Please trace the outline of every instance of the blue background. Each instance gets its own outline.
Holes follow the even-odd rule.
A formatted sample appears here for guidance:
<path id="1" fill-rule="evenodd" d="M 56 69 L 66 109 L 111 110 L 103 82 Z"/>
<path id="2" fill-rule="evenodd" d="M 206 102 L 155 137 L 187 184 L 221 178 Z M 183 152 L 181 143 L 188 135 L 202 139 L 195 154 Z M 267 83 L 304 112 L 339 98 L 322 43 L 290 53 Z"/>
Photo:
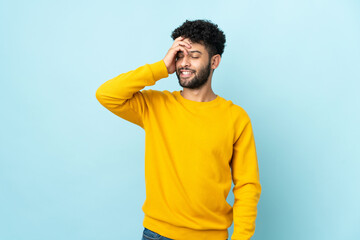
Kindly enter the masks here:
<path id="1" fill-rule="evenodd" d="M 227 41 L 222 61 L 213 78 L 213 89 L 215 93 L 243 107 L 252 120 L 257 148 L 263 190 L 259 204 L 254 240 L 360 239 L 360 178 L 359 115 L 360 45 L 360 2 L 355 0 L 249 1 L 85 1 L 36 1 L 0 1 L 1 111 L 0 128 L 0 240 L 46 240 L 141 239 L 143 214 L 141 208 L 145 198 L 144 165 L 144 131 L 139 127 L 116 116 L 101 106 L 95 97 L 96 90 L 104 82 L 122 73 L 162 59 L 172 43 L 170 32 L 186 20 L 210 19 L 226 33 Z M 176 76 L 172 75 L 145 89 L 170 90 L 181 90 Z M 233 205 L 232 189 L 227 201 Z M 229 229 L 229 239 L 233 231 L 232 225 Z"/>

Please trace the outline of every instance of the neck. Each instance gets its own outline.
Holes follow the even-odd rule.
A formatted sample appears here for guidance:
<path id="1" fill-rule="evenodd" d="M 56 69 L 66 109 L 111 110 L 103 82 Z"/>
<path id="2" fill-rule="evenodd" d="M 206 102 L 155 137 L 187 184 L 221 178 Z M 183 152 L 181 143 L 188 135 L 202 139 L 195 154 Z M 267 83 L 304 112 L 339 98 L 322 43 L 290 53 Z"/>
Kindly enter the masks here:
<path id="1" fill-rule="evenodd" d="M 189 100 L 200 102 L 207 102 L 216 99 L 217 95 L 213 92 L 211 88 L 205 89 L 207 88 L 199 89 L 191 89 L 185 88 L 179 92 L 185 98 Z"/>

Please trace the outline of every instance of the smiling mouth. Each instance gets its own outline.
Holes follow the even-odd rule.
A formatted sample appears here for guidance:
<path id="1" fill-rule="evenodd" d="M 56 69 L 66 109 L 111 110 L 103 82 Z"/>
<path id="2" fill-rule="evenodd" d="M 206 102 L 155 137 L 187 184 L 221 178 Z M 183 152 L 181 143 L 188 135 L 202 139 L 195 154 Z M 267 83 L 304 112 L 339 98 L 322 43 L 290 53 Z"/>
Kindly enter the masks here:
<path id="1" fill-rule="evenodd" d="M 180 76 L 186 78 L 190 77 L 195 73 L 193 71 L 183 70 L 180 71 Z"/>

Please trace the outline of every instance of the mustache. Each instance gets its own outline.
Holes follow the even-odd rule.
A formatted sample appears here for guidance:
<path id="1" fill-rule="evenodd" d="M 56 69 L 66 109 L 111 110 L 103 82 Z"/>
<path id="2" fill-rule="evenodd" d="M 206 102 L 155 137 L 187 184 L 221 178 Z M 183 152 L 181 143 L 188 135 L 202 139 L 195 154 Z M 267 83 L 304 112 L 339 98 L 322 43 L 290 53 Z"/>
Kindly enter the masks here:
<path id="1" fill-rule="evenodd" d="M 194 72 L 196 71 L 188 68 L 179 68 L 178 71 L 179 72 L 183 70 L 188 71 Z"/>

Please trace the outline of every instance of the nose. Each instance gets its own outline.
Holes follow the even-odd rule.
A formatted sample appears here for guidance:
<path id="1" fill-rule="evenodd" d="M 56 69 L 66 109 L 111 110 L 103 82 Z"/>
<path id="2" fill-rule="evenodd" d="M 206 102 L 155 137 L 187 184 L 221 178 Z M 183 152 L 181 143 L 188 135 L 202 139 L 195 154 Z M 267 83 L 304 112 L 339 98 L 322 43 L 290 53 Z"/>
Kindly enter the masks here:
<path id="1" fill-rule="evenodd" d="M 182 58 L 180 63 L 181 67 L 189 67 L 190 66 L 190 62 L 189 57 L 188 55 L 184 55 L 186 56 L 182 56 L 184 57 Z"/>

